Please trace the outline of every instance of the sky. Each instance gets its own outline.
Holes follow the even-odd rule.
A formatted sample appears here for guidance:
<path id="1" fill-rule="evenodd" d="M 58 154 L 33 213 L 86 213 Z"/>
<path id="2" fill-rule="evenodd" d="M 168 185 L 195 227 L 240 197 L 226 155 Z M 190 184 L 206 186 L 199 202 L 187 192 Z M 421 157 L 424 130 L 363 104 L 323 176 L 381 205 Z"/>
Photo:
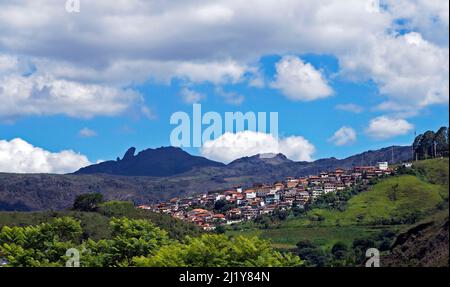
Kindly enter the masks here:
<path id="1" fill-rule="evenodd" d="M 392 145 L 408 145 L 414 140 L 414 135 L 449 125 L 449 0 L 351 0 L 343 1 L 321 0 L 283 0 L 153 1 L 133 0 L 124 1 L 88 0 L 5 0 L 0 2 L 0 172 L 35 173 L 68 173 L 90 164 L 123 156 L 128 147 L 135 146 L 139 150 L 171 145 L 170 135 L 177 126 L 169 123 L 173 114 L 180 111 L 193 117 L 193 104 L 200 104 L 202 113 L 215 112 L 225 119 L 225 112 L 278 112 L 278 137 L 251 130 L 216 134 L 200 147 L 182 147 L 188 152 L 226 163 L 240 157 L 260 153 L 281 152 L 293 160 L 310 161 L 327 157 L 343 158 L 364 151 Z"/>

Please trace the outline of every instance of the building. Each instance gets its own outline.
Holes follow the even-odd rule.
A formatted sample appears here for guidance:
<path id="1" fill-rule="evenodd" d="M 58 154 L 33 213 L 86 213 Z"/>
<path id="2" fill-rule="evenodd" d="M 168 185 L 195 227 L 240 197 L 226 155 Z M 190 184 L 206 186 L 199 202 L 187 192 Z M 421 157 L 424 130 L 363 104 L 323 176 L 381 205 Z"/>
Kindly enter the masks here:
<path id="1" fill-rule="evenodd" d="M 388 170 L 389 167 L 388 162 L 379 162 L 378 161 L 377 166 L 379 170 L 384 170 L 382 171 Z"/>
<path id="2" fill-rule="evenodd" d="M 248 189 L 250 190 L 245 190 L 245 193 L 244 191 L 247 200 L 251 199 L 255 199 L 256 197 L 256 191 L 253 189 Z"/>

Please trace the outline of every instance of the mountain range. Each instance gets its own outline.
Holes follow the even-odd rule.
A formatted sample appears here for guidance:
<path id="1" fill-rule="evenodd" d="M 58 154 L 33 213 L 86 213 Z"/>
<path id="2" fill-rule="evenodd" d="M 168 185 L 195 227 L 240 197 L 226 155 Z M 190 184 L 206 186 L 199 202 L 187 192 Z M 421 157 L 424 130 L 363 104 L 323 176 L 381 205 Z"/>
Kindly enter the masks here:
<path id="1" fill-rule="evenodd" d="M 305 176 L 340 167 L 345 168 L 361 165 L 373 165 L 379 161 L 398 162 L 411 160 L 411 146 L 393 146 L 377 150 L 369 151 L 343 159 L 330 158 L 322 159 L 311 162 L 296 162 L 289 159 L 284 154 L 263 154 L 240 158 L 226 165 L 197 156 L 193 156 L 179 148 L 171 147 L 165 147 L 144 150 L 135 155 L 136 149 L 131 147 L 121 159 L 100 163 L 83 168 L 72 174 L 63 175 L 43 174 L 14 174 L 0 173 L 0 210 L 55 210 L 69 208 L 78 194 L 98 192 L 103 194 L 106 199 L 125 200 L 132 201 L 137 204 L 142 204 L 166 200 L 177 196 L 181 196 L 228 188 L 239 185 L 250 186 L 256 183 L 271 183 L 289 176 Z"/>

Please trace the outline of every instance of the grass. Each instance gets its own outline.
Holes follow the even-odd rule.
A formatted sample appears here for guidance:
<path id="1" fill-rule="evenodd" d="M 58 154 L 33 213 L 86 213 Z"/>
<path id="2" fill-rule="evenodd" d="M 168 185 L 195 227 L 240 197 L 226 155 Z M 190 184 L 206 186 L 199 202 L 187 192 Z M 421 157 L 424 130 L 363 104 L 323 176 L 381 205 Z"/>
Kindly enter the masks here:
<path id="1" fill-rule="evenodd" d="M 276 229 L 255 229 L 239 231 L 230 231 L 226 233 L 229 235 L 258 236 L 259 238 L 270 240 L 274 248 L 281 249 L 293 249 L 299 241 L 308 240 L 329 250 L 336 242 L 351 242 L 356 238 L 364 238 L 378 233 L 385 228 L 395 232 L 399 230 L 399 226 L 387 226 L 379 227 L 373 226 L 369 227 L 361 226 L 329 227 L 318 226 L 312 227 L 295 227 L 289 228 L 284 226 Z"/>

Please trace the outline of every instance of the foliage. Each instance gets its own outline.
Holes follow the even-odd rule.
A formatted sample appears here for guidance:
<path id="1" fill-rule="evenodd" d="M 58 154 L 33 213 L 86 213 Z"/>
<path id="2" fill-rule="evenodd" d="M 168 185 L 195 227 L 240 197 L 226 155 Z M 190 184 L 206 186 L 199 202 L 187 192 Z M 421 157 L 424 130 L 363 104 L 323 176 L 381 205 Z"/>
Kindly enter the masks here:
<path id="1" fill-rule="evenodd" d="M 129 266 L 255 266 L 297 266 L 301 264 L 300 258 L 291 254 L 284 254 L 274 251 L 269 242 L 258 238 L 234 237 L 230 238 L 224 235 L 205 234 L 200 237 L 187 237 L 182 241 L 173 240 L 169 238 L 167 232 L 157 227 L 149 221 L 144 219 L 113 218 L 110 222 L 111 238 L 95 241 L 91 239 L 82 240 L 82 229 L 79 221 L 68 217 L 54 219 L 50 222 L 33 226 L 17 227 L 4 226 L 0 233 L 0 253 L 8 262 L 8 266 L 64 266 L 67 258 L 65 254 L 68 249 L 75 248 L 80 251 L 81 267 Z"/>
<path id="2" fill-rule="evenodd" d="M 113 233 L 113 238 L 108 240 L 101 240 L 97 241 L 89 240 L 83 244 L 82 249 L 85 250 L 82 257 L 82 266 L 90 267 L 97 266 L 126 266 L 130 264 L 133 257 L 138 256 L 146 256 L 152 254 L 161 247 L 171 242 L 166 232 L 153 225 L 151 222 L 144 220 L 131 220 L 127 218 L 117 219 L 113 218 L 110 223 Z"/>
<path id="3" fill-rule="evenodd" d="M 214 206 L 214 210 L 220 213 L 224 213 L 231 209 L 235 208 L 237 206 L 234 204 L 230 203 L 226 200 L 222 199 L 224 200 L 219 200 L 215 202 Z"/>
<path id="4" fill-rule="evenodd" d="M 415 139 L 413 145 L 413 149 L 417 159 L 426 159 L 443 156 L 448 158 L 449 154 L 449 129 L 446 127 L 441 127 L 436 133 L 432 131 L 428 131 L 423 134 L 418 135 Z"/>
<path id="5" fill-rule="evenodd" d="M 249 238 L 240 236 L 229 238 L 225 235 L 205 234 L 200 237 L 192 238 L 187 238 L 184 243 L 176 242 L 161 248 L 155 255 L 148 257 L 140 257 L 134 258 L 133 263 L 137 266 L 168 267 L 184 266 L 197 267 L 264 267 L 298 266 L 302 264 L 299 258 L 290 254 L 284 254 L 274 251 L 269 242 L 256 238 Z"/>
<path id="6" fill-rule="evenodd" d="M 77 196 L 74 202 L 73 207 L 74 210 L 85 211 L 87 212 L 92 211 L 96 211 L 98 208 L 99 204 L 103 202 L 103 195 L 99 193 L 91 193 L 89 194 L 84 194 Z"/>
<path id="7" fill-rule="evenodd" d="M 62 256 L 65 255 L 66 250 L 79 244 L 82 232 L 80 222 L 67 217 L 57 218 L 48 223 L 43 223 L 36 226 L 18 227 L 12 227 L 4 226 L 0 233 L 0 251 L 9 263 L 10 266 L 22 267 L 29 266 L 61 266 L 63 261 Z"/>

